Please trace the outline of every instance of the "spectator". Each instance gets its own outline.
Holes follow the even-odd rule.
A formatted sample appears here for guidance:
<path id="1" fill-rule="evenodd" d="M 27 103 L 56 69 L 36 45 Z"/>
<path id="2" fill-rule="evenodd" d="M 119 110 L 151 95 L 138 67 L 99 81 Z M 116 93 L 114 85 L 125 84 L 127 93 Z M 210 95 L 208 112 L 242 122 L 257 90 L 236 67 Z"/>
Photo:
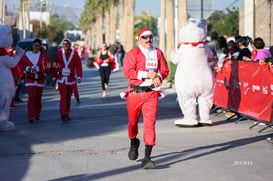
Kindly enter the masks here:
<path id="1" fill-rule="evenodd" d="M 117 54 L 118 62 L 120 66 L 123 66 L 123 61 L 125 53 L 123 46 L 120 42 L 116 42 L 117 46 Z"/>
<path id="2" fill-rule="evenodd" d="M 249 44 L 251 40 L 250 37 L 245 37 L 247 36 L 239 38 L 238 42 L 238 46 L 240 50 L 239 54 L 237 58 L 239 60 L 243 60 L 247 61 L 251 60 L 252 56 L 251 58 L 251 53 L 248 47 Z"/>
<path id="3" fill-rule="evenodd" d="M 218 33 L 216 32 L 212 32 L 210 36 L 211 37 L 211 41 L 210 41 L 207 43 L 206 44 L 211 50 L 213 53 L 213 57 L 216 58 L 217 57 L 216 46 L 218 38 Z"/>
<path id="4" fill-rule="evenodd" d="M 235 42 L 236 41 L 231 40 L 227 42 L 227 47 L 224 51 L 224 52 L 227 56 L 226 59 L 237 59 L 240 50 Z"/>
<path id="5" fill-rule="evenodd" d="M 215 68 L 217 72 L 220 71 L 227 56 L 227 54 L 225 54 L 225 50 L 227 49 L 227 42 L 225 38 L 226 37 L 220 36 L 217 40 L 217 42 L 216 49 L 215 49 L 217 53 L 218 62 L 217 63 L 217 67 L 215 67 Z"/>
<path id="6" fill-rule="evenodd" d="M 51 64 L 52 65 L 56 54 L 58 50 L 57 44 L 58 43 L 54 42 L 53 41 L 52 46 L 49 47 L 47 51 L 47 54 L 50 60 Z M 53 84 L 52 78 L 51 76 L 52 72 L 52 68 L 51 66 L 49 70 L 46 74 L 46 87 L 49 87 L 53 88 L 56 86 L 54 85 Z"/>
<path id="7" fill-rule="evenodd" d="M 253 46 L 255 50 L 257 53 L 255 58 L 254 61 L 259 61 L 259 64 L 265 64 L 265 59 L 271 57 L 272 57 L 272 56 L 269 50 L 265 49 L 265 44 L 262 38 L 258 37 L 259 38 L 255 38 L 254 41 Z"/>

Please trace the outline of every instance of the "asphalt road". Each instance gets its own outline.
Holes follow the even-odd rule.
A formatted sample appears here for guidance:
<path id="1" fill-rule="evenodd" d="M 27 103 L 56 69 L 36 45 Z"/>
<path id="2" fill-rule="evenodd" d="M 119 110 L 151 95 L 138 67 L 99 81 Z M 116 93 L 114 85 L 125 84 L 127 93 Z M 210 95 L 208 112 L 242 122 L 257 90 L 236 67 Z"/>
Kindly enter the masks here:
<path id="1" fill-rule="evenodd" d="M 126 101 L 120 99 L 119 94 L 128 86 L 121 70 L 112 74 L 106 98 L 102 98 L 98 71 L 94 69 L 87 69 L 84 64 L 84 75 L 83 82 L 78 86 L 80 95 L 81 104 L 77 105 L 76 100 L 72 97 L 71 115 L 72 121 L 66 124 L 62 123 L 59 113 L 59 93 L 52 89 L 45 89 L 43 93 L 43 103 L 40 123 L 30 124 L 27 119 L 27 95 L 23 97 L 23 103 L 17 103 L 16 107 L 12 108 L 10 118 L 16 123 L 16 130 L 12 132 L 0 132 L 0 180 L 7 181 L 42 181 L 46 180 L 55 181 L 84 181 L 88 180 L 125 181 L 182 181 L 259 181 L 272 180 L 273 174 L 273 144 L 266 142 L 266 138 L 273 135 L 272 129 L 267 129 L 261 133 L 257 132 L 264 127 L 260 124 L 252 129 L 248 129 L 254 123 L 250 120 L 245 120 L 235 124 L 235 119 L 227 121 L 223 114 L 216 116 L 212 113 L 211 118 L 214 122 L 212 127 L 181 128 L 174 126 L 174 120 L 182 116 L 176 98 L 175 89 L 167 89 L 168 96 L 160 101 L 156 127 L 157 143 L 152 152 L 152 160 L 156 163 L 156 168 L 152 170 L 144 170 L 140 168 L 141 161 L 144 155 L 143 132 L 142 118 L 139 125 L 139 136 L 141 143 L 139 150 L 140 155 L 137 161 L 132 161 L 128 159 L 129 140 L 127 136 L 127 118 Z"/>

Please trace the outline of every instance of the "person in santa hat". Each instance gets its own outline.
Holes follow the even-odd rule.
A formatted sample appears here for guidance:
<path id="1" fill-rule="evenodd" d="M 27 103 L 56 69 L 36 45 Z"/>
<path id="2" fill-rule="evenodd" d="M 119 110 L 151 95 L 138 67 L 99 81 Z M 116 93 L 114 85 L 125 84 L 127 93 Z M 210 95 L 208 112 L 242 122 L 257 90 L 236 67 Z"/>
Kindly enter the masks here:
<path id="1" fill-rule="evenodd" d="M 42 94 L 45 83 L 45 78 L 44 73 L 48 71 L 51 67 L 51 63 L 47 55 L 42 50 L 41 45 L 42 43 L 40 39 L 35 39 L 32 43 L 30 51 L 27 51 L 24 55 L 20 61 L 19 65 L 20 69 L 24 71 L 25 73 L 25 85 L 27 90 L 28 96 L 28 105 L 27 103 L 28 111 L 28 119 L 29 123 L 38 122 L 40 121 L 40 115 L 42 107 Z"/>
<path id="2" fill-rule="evenodd" d="M 54 59 L 52 71 L 52 77 L 54 82 L 57 78 L 58 87 L 60 95 L 60 113 L 62 121 L 65 122 L 71 120 L 69 115 L 71 102 L 71 98 L 76 82 L 81 83 L 82 75 L 82 65 L 81 60 L 78 54 L 71 47 L 71 40 L 68 38 L 64 38 L 62 41 L 63 48 L 57 52 Z"/>
<path id="3" fill-rule="evenodd" d="M 155 145 L 155 127 L 158 105 L 158 98 L 159 94 L 158 90 L 161 85 L 163 79 L 167 77 L 169 73 L 168 65 L 163 53 L 160 49 L 153 47 L 153 34 L 151 30 L 147 28 L 139 30 L 138 37 L 139 46 L 131 49 L 125 57 L 123 66 L 124 74 L 128 79 L 128 87 L 125 95 L 127 102 L 128 115 L 129 119 L 128 124 L 128 135 L 130 139 L 130 147 L 128 155 L 130 160 L 136 160 L 138 157 L 138 149 L 141 141 L 137 138 L 138 132 L 138 123 L 141 111 L 143 115 L 144 130 L 143 133 L 145 148 L 145 156 L 141 164 L 142 169 L 151 169 L 155 167 L 154 163 L 150 158 L 153 146 Z"/>

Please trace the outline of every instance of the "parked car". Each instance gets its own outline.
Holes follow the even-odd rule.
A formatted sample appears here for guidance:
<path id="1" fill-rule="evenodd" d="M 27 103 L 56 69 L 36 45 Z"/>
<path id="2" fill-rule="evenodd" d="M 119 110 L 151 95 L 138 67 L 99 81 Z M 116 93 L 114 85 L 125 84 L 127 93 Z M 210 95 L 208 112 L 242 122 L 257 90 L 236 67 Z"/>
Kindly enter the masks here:
<path id="1" fill-rule="evenodd" d="M 16 46 L 18 46 L 25 50 L 28 48 L 32 48 L 31 47 L 32 42 L 36 39 L 23 39 L 25 40 L 20 40 L 18 41 Z M 45 40 L 47 43 L 47 49 L 48 49 L 50 45 L 49 44 L 49 43 L 48 39 L 43 39 L 45 38 L 41 39 L 41 41 Z"/>

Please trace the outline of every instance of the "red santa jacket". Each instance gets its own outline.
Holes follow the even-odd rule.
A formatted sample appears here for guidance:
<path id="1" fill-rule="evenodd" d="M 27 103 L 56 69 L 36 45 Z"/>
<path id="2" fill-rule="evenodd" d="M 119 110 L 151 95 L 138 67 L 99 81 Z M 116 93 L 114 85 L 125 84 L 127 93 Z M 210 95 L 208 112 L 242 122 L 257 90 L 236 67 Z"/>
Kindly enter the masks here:
<path id="1" fill-rule="evenodd" d="M 123 68 L 124 74 L 129 80 L 128 85 L 133 84 L 138 86 L 146 79 L 140 77 L 139 75 L 144 72 L 148 72 L 149 71 L 145 69 L 146 62 L 146 58 L 139 47 L 135 47 L 126 54 L 128 55 L 125 56 Z M 157 58 L 158 62 L 157 63 L 157 69 L 154 71 L 157 72 L 161 79 L 162 80 L 166 78 L 168 76 L 169 72 L 168 66 L 163 53 L 160 49 L 156 48 Z"/>
<path id="2" fill-rule="evenodd" d="M 20 69 L 25 72 L 25 86 L 33 86 L 44 87 L 45 81 L 44 73 L 48 71 L 51 67 L 51 63 L 49 59 L 45 53 L 41 52 L 40 53 L 37 63 L 32 63 L 34 62 L 29 55 L 29 54 L 33 52 L 29 51 L 25 53 L 21 59 L 19 65 Z M 31 72 L 29 68 L 36 67 L 37 67 L 37 72 Z"/>
<path id="3" fill-rule="evenodd" d="M 56 78 L 57 78 L 57 82 L 62 83 L 67 85 L 71 85 L 76 83 L 76 78 L 79 79 L 83 78 L 82 77 L 82 67 L 81 60 L 78 54 L 72 48 L 69 52 L 65 52 L 62 48 L 61 50 L 57 52 L 54 59 L 52 71 L 52 75 L 53 79 Z"/>

